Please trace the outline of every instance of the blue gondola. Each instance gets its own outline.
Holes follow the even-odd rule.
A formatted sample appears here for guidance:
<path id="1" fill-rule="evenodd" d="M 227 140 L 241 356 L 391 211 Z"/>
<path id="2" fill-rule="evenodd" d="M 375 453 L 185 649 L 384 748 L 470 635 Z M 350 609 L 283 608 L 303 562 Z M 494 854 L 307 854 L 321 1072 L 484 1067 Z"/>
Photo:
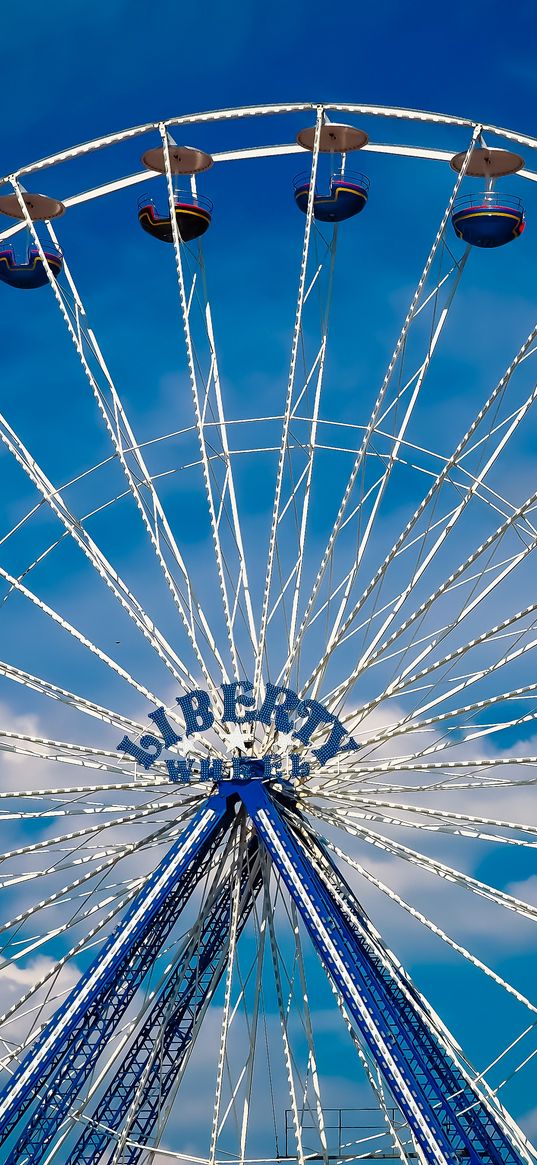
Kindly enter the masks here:
<path id="1" fill-rule="evenodd" d="M 452 223 L 458 237 L 471 245 L 484 248 L 491 248 L 504 245 L 521 235 L 525 226 L 524 208 L 520 198 L 489 191 L 479 195 L 461 198 L 456 201 L 452 215 Z"/>
<path id="2" fill-rule="evenodd" d="M 181 241 L 188 242 L 204 234 L 208 229 L 211 222 L 213 203 L 204 196 L 195 196 L 182 191 L 175 195 L 175 215 Z M 169 211 L 164 214 L 159 213 L 152 198 L 145 195 L 138 200 L 138 216 L 139 222 L 143 229 L 153 237 L 169 243 L 173 242 L 172 226 Z"/>
<path id="3" fill-rule="evenodd" d="M 369 190 L 369 180 L 365 175 L 349 173 L 345 174 L 338 172 L 331 177 L 328 195 L 315 192 L 313 213 L 315 220 L 330 222 L 341 222 L 360 213 L 366 204 Z M 296 205 L 306 214 L 307 209 L 310 184 L 309 174 L 300 174 L 294 179 Z"/>
<path id="4" fill-rule="evenodd" d="M 12 246 L 4 245 L 0 250 L 0 280 L 11 286 L 23 289 L 33 289 L 46 285 L 48 281 L 47 273 L 37 246 L 29 246 L 25 261 L 18 260 Z M 43 250 L 55 279 L 59 276 L 63 263 L 63 259 L 60 252 L 48 246 Z"/>

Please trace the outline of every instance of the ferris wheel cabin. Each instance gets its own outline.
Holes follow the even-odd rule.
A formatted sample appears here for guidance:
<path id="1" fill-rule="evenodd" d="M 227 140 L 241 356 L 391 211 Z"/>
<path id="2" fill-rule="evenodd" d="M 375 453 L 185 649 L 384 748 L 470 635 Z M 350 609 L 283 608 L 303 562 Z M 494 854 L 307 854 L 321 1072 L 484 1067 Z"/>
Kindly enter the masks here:
<path id="1" fill-rule="evenodd" d="M 17 287 L 21 289 L 33 289 L 46 285 L 48 281 L 48 276 L 45 265 L 38 248 L 34 246 L 29 247 L 24 260 L 18 259 L 12 246 L 4 246 L 0 251 L 0 280 L 13 287 Z M 45 258 L 53 275 L 57 278 L 62 268 L 63 260 L 60 252 L 47 247 L 44 251 Z"/>
<path id="2" fill-rule="evenodd" d="M 318 221 L 338 223 L 355 216 L 361 212 L 366 205 L 369 189 L 369 180 L 364 174 L 345 172 L 345 156 L 347 152 L 361 149 L 368 142 L 368 135 L 363 131 L 351 126 L 326 122 L 318 129 L 318 153 L 332 156 L 340 155 L 341 161 L 337 169 L 332 171 L 327 186 L 323 192 L 315 189 L 313 201 L 313 218 Z M 307 213 L 311 182 L 309 174 L 301 173 L 294 180 L 296 206 L 303 212 Z M 310 152 L 315 151 L 317 128 L 313 126 L 300 131 L 297 137 L 297 143 Z"/>
<path id="3" fill-rule="evenodd" d="M 365 206 L 368 198 L 369 180 L 365 175 L 349 173 L 348 176 L 338 172 L 331 177 L 327 194 L 314 193 L 313 216 L 317 221 L 333 222 L 338 223 L 359 214 Z M 310 187 L 309 174 L 300 174 L 295 180 L 295 201 L 300 210 L 307 212 L 308 200 Z"/>
<path id="4" fill-rule="evenodd" d="M 203 235 L 207 231 L 211 221 L 212 207 L 210 200 L 200 196 L 189 196 L 184 192 L 174 198 L 175 217 L 181 241 L 188 242 Z M 141 227 L 153 237 L 168 243 L 173 243 L 173 231 L 172 222 L 169 211 L 163 214 L 159 213 L 153 200 L 143 195 L 138 204 L 138 219 Z"/>
<path id="5" fill-rule="evenodd" d="M 455 202 L 452 214 L 452 224 L 457 236 L 470 245 L 485 248 L 494 248 L 504 245 L 521 235 L 525 227 L 524 205 L 519 197 L 501 194 L 493 189 L 495 180 L 500 177 L 517 172 L 524 165 L 522 157 L 509 151 L 478 147 L 473 150 L 466 172 L 467 176 L 486 178 L 486 190 L 478 195 L 461 197 Z M 451 161 L 452 168 L 460 172 L 464 161 L 465 153 L 458 153 Z"/>
<path id="6" fill-rule="evenodd" d="M 171 176 L 174 196 L 174 211 L 180 242 L 189 242 L 205 234 L 211 223 L 213 204 L 207 197 L 197 194 L 191 182 L 191 190 L 175 188 L 180 176 L 193 178 L 196 174 L 209 169 L 213 163 L 212 157 L 204 151 L 187 146 L 179 147 L 170 142 L 165 150 L 161 146 L 145 152 L 141 160 L 144 166 L 154 173 Z M 173 244 L 174 235 L 172 219 L 169 207 L 162 214 L 157 208 L 153 199 L 144 194 L 138 201 L 138 218 L 141 228 L 156 239 Z"/>
<path id="7" fill-rule="evenodd" d="M 60 250 L 49 242 L 40 249 L 30 232 L 28 223 L 51 219 L 64 214 L 65 206 L 59 200 L 43 195 L 23 192 L 21 196 L 26 209 L 25 213 L 16 194 L 0 197 L 0 213 L 15 219 L 27 221 L 27 246 L 24 251 L 18 254 L 12 244 L 0 245 L 0 280 L 10 286 L 22 289 L 34 289 L 46 285 L 49 280 L 47 264 L 54 278 L 58 278 L 63 266 L 63 257 Z"/>

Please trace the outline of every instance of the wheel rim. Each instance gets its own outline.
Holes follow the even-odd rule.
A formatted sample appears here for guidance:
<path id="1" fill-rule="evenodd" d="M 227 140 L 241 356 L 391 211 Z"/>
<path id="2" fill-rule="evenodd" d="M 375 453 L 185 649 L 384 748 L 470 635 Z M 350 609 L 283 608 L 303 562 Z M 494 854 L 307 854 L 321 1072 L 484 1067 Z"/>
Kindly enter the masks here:
<path id="1" fill-rule="evenodd" d="M 166 758 L 233 754 L 282 756 L 285 776 L 299 741 L 267 724 L 222 724 L 221 684 L 248 678 L 258 707 L 270 680 L 329 708 L 360 746 L 317 765 L 310 750 L 327 739 L 320 728 L 300 757 L 312 766 L 295 784 L 300 804 L 360 893 L 386 899 L 457 956 L 517 1011 L 505 1016 L 489 1085 L 513 1104 L 514 1081 L 531 1080 L 533 1061 L 533 1001 L 455 925 L 454 932 L 399 889 L 406 868 L 454 886 L 463 901 L 529 927 L 536 910 L 512 884 L 531 877 L 528 860 L 537 827 L 521 799 L 534 782 L 532 656 L 536 607 L 532 597 L 535 495 L 515 473 L 533 431 L 531 370 L 537 332 L 510 327 L 513 349 L 494 381 L 473 391 L 446 434 L 447 409 L 428 422 L 452 325 L 463 331 L 468 253 L 451 232 L 450 213 L 464 177 L 464 164 L 437 212 L 428 259 L 411 267 L 415 283 L 384 373 L 359 416 L 353 394 L 340 394 L 330 334 L 340 355 L 344 336 L 356 364 L 356 288 L 346 247 L 357 257 L 377 185 L 360 223 L 314 224 L 312 196 L 305 219 L 294 213 L 291 181 L 284 238 L 294 237 L 294 318 L 286 374 L 281 357 L 276 408 L 266 387 L 242 403 L 230 382 L 227 338 L 220 365 L 219 307 L 208 299 L 212 280 L 222 294 L 225 284 L 197 243 L 183 248 L 172 213 L 174 272 L 137 232 L 132 205 L 132 236 L 163 282 L 151 323 L 179 288 L 178 314 L 169 313 L 154 349 L 142 338 L 148 378 L 161 376 L 172 351 L 181 375 L 179 408 L 175 389 L 158 419 L 109 371 L 105 350 L 123 367 L 112 337 L 121 320 L 116 300 L 101 307 L 88 258 L 104 222 L 93 208 L 127 204 L 129 186 L 147 180 L 147 171 L 123 182 L 93 181 L 99 195 L 83 201 L 57 188 L 69 212 L 62 226 L 34 236 L 35 245 L 62 244 L 65 272 L 38 303 L 48 353 L 63 340 L 84 404 L 74 408 L 65 394 L 58 422 L 46 429 L 37 409 L 27 425 L 15 398 L 0 427 L 16 517 L 3 525 L 4 621 L 15 610 L 2 672 L 12 723 L 1 734 L 10 765 L 3 823 L 17 822 L 16 842 L 4 841 L 4 892 L 18 885 L 21 909 L 4 908 L 7 978 L 43 950 L 44 987 L 5 1010 L 6 1069 L 18 1060 L 8 1026 L 26 1015 L 23 1040 L 37 1028 L 36 1007 L 51 987 L 58 1000 L 164 852 L 207 795 L 207 783 L 170 784 Z M 307 1066 L 300 1075 L 287 1017 L 313 972 L 305 962 L 295 906 L 289 906 L 293 951 L 277 938 L 277 905 L 282 898 L 264 860 L 264 890 L 248 921 L 271 972 L 290 1098 L 295 1157 L 360 1155 L 328 1144 L 315 1044 L 315 1008 L 301 1002 Z M 263 1025 L 264 958 L 252 962 L 248 1054 L 233 1070 L 226 1059 L 242 987 L 233 951 L 241 929 L 241 880 L 249 837 L 246 824 L 221 851 L 203 900 L 210 903 L 224 871 L 234 870 L 230 956 L 220 978 L 221 1008 L 209 1144 L 198 1154 L 215 1162 L 233 1119 L 239 1120 L 232 1156 L 245 1161 L 256 1136 L 252 1112 Z M 336 113 L 370 120 L 369 170 L 383 153 L 378 124 L 435 127 L 443 142 L 395 146 L 395 166 L 450 160 L 449 134 L 470 153 L 483 128 L 461 119 L 344 105 Z M 204 690 L 218 714 L 210 732 L 163 750 L 146 771 L 116 747 L 124 736 L 136 743 L 154 727 L 146 716 L 162 703 L 177 734 L 176 693 Z M 134 1159 L 136 1145 L 158 1145 L 175 1089 L 170 1092 L 146 1141 L 136 1140 L 134 1108 L 107 1149 L 117 1161 Z M 274 146 L 258 127 L 277 113 L 293 127 L 307 106 L 237 111 L 238 126 L 255 117 L 267 166 L 281 167 L 292 148 Z M 396 1152 L 404 1157 L 410 1144 L 362 1047 L 358 1053 Z M 169 140 L 163 123 L 100 140 L 92 157 L 160 141 L 166 158 Z M 205 148 L 211 130 L 225 137 L 226 113 L 179 119 Z M 53 180 L 55 162 L 69 160 L 79 181 L 87 145 L 35 166 Z M 77 1119 L 50 1142 L 54 1160 L 67 1162 Z M 79 277 L 75 214 L 85 207 L 94 240 L 83 244 Z M 227 163 L 213 150 L 222 178 L 216 217 L 224 217 Z M 532 151 L 536 142 L 502 130 L 504 141 Z M 490 854 L 517 855 L 516 878 Z M 23 756 L 36 767 L 26 785 L 15 765 Z M 174 191 L 169 163 L 161 185 L 173 209 Z M 54 408 L 49 365 L 41 359 L 47 401 Z M 290 959 L 302 991 L 283 987 Z M 91 770 L 75 788 L 72 765 Z M 314 147 L 310 191 L 322 161 Z M 115 839 L 133 829 L 144 833 L 133 842 Z M 85 931 L 94 915 L 99 929 L 89 940 Z M 481 874 L 480 845 L 492 873 Z M 310 1117 L 317 1141 L 307 1144 Z M 325 110 L 313 106 L 320 128 Z"/>

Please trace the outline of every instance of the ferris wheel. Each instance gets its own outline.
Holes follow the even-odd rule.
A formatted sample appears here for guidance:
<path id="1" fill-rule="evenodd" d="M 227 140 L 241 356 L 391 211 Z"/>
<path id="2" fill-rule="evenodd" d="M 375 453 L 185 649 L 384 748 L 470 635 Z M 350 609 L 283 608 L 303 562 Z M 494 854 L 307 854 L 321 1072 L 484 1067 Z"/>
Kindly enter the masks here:
<path id="1" fill-rule="evenodd" d="M 301 103 L 192 114 L 117 132 L 24 166 L 0 185 L 0 270 L 5 387 L 0 412 L 3 484 L 1 543 L 0 1034 L 0 1140 L 4 1165 L 143 1165 L 375 1160 L 529 1165 L 537 1154 L 518 1122 L 536 1089 L 537 1003 L 527 972 L 535 922 L 536 646 L 534 450 L 537 336 L 528 289 L 537 173 L 534 138 L 457 117 L 361 105 Z"/>

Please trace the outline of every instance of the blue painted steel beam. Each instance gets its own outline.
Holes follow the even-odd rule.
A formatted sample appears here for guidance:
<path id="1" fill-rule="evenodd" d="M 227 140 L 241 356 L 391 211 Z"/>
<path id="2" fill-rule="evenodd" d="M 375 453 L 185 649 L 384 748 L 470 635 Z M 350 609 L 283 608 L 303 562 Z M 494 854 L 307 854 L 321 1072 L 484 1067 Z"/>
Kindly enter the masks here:
<path id="1" fill-rule="evenodd" d="M 415 1078 L 419 1079 L 425 1094 L 450 1135 L 453 1144 L 461 1154 L 471 1145 L 478 1161 L 486 1164 L 513 1161 L 513 1147 L 496 1121 L 493 1108 L 486 1105 L 472 1086 L 471 1080 L 463 1073 L 457 1060 L 449 1056 L 437 1038 L 423 1001 L 410 979 L 403 973 L 384 946 L 364 910 L 359 904 L 318 836 L 302 821 L 299 825 L 299 834 L 307 855 L 314 854 L 320 878 L 342 904 L 347 923 L 361 947 L 369 980 L 376 979 L 376 993 L 383 1007 L 397 1017 L 401 1029 L 398 1039 L 405 1050 Z M 457 1114 L 457 1122 L 453 1121 L 453 1111 Z M 466 1138 L 461 1135 L 461 1125 Z M 514 1160 L 521 1160 L 516 1154 Z"/>
<path id="2" fill-rule="evenodd" d="M 154 872 L 96 958 L 42 1031 L 0 1095 L 0 1145 L 5 1145 L 8 1136 L 41 1089 L 47 1085 L 47 1091 L 4 1165 L 19 1163 L 23 1145 L 34 1145 L 34 1156 L 24 1159 L 40 1161 L 44 1143 L 49 1143 L 61 1120 L 75 1088 L 77 1092 L 94 1065 L 96 1058 L 154 960 L 165 937 L 201 874 L 204 857 L 215 848 L 232 819 L 232 805 L 226 798 L 215 795 L 200 808 Z M 60 1081 L 52 1076 L 67 1053 L 67 1073 L 60 1072 L 60 1080 L 68 1080 L 69 1088 L 61 1095 Z"/>
<path id="3" fill-rule="evenodd" d="M 221 840 L 220 830 L 215 833 L 205 854 L 188 869 L 178 885 L 172 890 L 160 908 L 149 929 L 130 950 L 126 959 L 117 968 L 115 977 L 98 996 L 76 1030 L 67 1041 L 46 1080 L 46 1093 L 41 1103 L 36 1105 L 3 1165 L 17 1165 L 22 1158 L 29 1165 L 41 1161 L 46 1149 L 54 1137 L 63 1119 L 69 1112 L 103 1049 L 105 1044 L 154 962 L 165 940 L 196 885 L 204 875 Z"/>
<path id="4" fill-rule="evenodd" d="M 226 965 L 226 950 L 231 916 L 233 881 L 229 877 L 218 889 L 191 941 L 184 957 L 168 979 L 140 1030 L 127 1050 L 113 1079 L 88 1119 L 88 1123 L 68 1156 L 65 1165 L 94 1165 L 102 1159 L 113 1138 L 112 1130 L 121 1131 L 134 1100 L 142 1074 L 146 1072 L 144 1094 L 130 1126 L 129 1141 L 148 1144 L 163 1107 L 190 1050 L 198 1020 L 216 990 Z M 241 907 L 237 934 L 242 932 L 262 884 L 257 837 L 253 838 L 245 856 L 241 878 Z M 145 1150 L 127 1142 L 122 1154 L 122 1165 L 135 1165 Z"/>
<path id="5" fill-rule="evenodd" d="M 465 1093 L 445 1094 L 440 1072 L 454 1072 L 454 1064 L 428 1031 L 416 1007 L 407 999 L 404 1008 L 388 971 L 376 963 L 366 945 L 361 927 L 354 927 L 327 883 L 323 881 L 305 849 L 286 822 L 281 809 L 260 781 L 250 781 L 237 790 L 292 897 L 316 948 L 339 992 L 351 1017 L 379 1067 L 410 1127 L 417 1145 L 429 1165 L 454 1165 L 463 1158 L 475 1165 L 522 1165 L 524 1159 L 515 1148 L 480 1093 L 465 1084 Z M 468 1094 L 474 1111 L 479 1113 L 479 1136 L 474 1123 L 470 1128 L 461 1111 Z M 450 1123 L 446 1129 L 440 1109 L 449 1108 Z M 289 818 L 299 820 L 295 810 L 290 810 Z"/>

